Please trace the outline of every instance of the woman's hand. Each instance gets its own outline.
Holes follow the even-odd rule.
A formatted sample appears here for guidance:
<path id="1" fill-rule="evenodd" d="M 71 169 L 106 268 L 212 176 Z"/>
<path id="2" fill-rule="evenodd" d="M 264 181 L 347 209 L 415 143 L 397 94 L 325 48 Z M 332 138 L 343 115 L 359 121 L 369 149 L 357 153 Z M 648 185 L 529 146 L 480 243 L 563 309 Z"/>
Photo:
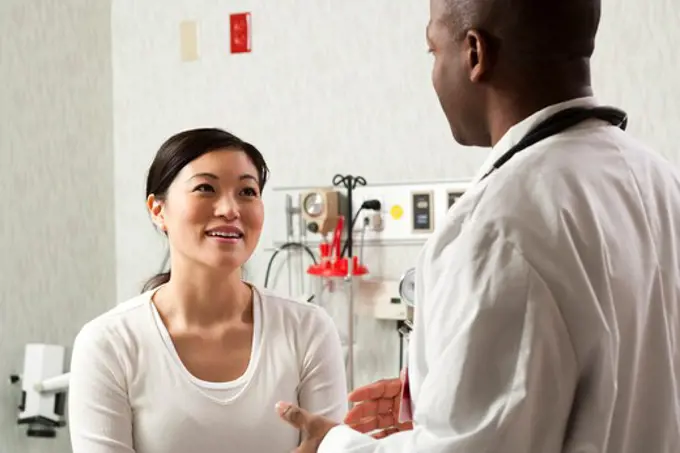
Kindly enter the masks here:
<path id="1" fill-rule="evenodd" d="M 297 406 L 284 402 L 280 402 L 275 406 L 280 417 L 301 432 L 302 436 L 302 441 L 298 448 L 293 451 L 293 453 L 317 453 L 319 447 L 321 443 L 330 430 L 338 424 L 322 416 L 311 414 Z"/>

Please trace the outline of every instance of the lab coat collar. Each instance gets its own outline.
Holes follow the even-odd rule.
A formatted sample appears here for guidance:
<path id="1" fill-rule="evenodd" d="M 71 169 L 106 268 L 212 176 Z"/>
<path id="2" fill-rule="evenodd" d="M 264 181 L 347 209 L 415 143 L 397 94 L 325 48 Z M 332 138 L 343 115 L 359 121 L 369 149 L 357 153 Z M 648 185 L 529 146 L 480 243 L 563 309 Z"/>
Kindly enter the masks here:
<path id="1" fill-rule="evenodd" d="M 492 149 L 474 180 L 477 184 L 491 168 L 496 161 L 508 150 L 522 139 L 527 133 L 541 122 L 558 112 L 573 107 L 596 106 L 598 101 L 593 97 L 582 97 L 549 106 L 543 109 L 538 111 L 510 128 Z"/>

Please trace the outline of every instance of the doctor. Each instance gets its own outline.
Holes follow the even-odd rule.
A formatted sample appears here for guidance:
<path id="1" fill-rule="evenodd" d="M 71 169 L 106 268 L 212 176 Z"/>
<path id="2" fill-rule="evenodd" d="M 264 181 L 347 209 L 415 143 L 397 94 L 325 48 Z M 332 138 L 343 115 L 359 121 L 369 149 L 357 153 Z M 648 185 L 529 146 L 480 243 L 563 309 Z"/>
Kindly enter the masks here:
<path id="1" fill-rule="evenodd" d="M 296 451 L 330 453 L 461 453 L 465 452 L 542 453 L 572 452 L 613 453 L 678 453 L 680 444 L 680 177 L 671 164 L 624 132 L 627 117 L 619 110 L 599 107 L 592 95 L 589 65 L 600 15 L 600 0 L 432 0 L 427 39 L 434 56 L 433 83 L 456 140 L 464 145 L 493 147 L 490 156 L 473 185 L 451 210 L 445 224 L 427 243 L 417 264 L 415 329 L 412 335 L 407 382 L 387 381 L 356 390 L 351 400 L 361 402 L 350 413 L 342 426 L 283 402 L 277 406 L 282 418 L 303 431 L 308 440 Z M 414 423 L 398 424 L 400 401 Z M 375 438 L 361 433 L 376 428 L 387 429 Z M 403 390 L 410 398 L 399 399 Z"/>

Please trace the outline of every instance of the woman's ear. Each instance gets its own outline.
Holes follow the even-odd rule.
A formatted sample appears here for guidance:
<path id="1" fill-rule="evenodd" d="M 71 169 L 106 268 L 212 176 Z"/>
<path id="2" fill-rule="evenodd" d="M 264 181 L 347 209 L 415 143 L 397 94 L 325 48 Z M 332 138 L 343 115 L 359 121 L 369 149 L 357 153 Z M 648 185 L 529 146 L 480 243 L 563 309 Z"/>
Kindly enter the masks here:
<path id="1" fill-rule="evenodd" d="M 151 216 L 153 222 L 161 231 L 166 232 L 167 230 L 164 219 L 164 205 L 162 201 L 156 198 L 155 194 L 150 194 L 147 199 L 147 207 Z"/>

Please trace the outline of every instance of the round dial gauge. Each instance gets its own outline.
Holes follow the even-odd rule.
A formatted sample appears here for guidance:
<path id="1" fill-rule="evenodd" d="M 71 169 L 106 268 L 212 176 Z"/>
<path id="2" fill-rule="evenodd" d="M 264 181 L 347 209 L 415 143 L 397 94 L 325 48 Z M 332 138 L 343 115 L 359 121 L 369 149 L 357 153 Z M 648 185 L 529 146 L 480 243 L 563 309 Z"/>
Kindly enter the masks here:
<path id="1" fill-rule="evenodd" d="M 323 211 L 324 207 L 324 200 L 322 196 L 318 192 L 314 192 L 307 195 L 303 202 L 303 206 L 306 213 L 310 216 L 315 217 L 321 215 Z"/>
<path id="2" fill-rule="evenodd" d="M 414 307 L 415 305 L 415 268 L 410 268 L 412 269 L 408 269 L 401 279 L 399 286 L 399 290 L 400 296 L 409 306 Z"/>

